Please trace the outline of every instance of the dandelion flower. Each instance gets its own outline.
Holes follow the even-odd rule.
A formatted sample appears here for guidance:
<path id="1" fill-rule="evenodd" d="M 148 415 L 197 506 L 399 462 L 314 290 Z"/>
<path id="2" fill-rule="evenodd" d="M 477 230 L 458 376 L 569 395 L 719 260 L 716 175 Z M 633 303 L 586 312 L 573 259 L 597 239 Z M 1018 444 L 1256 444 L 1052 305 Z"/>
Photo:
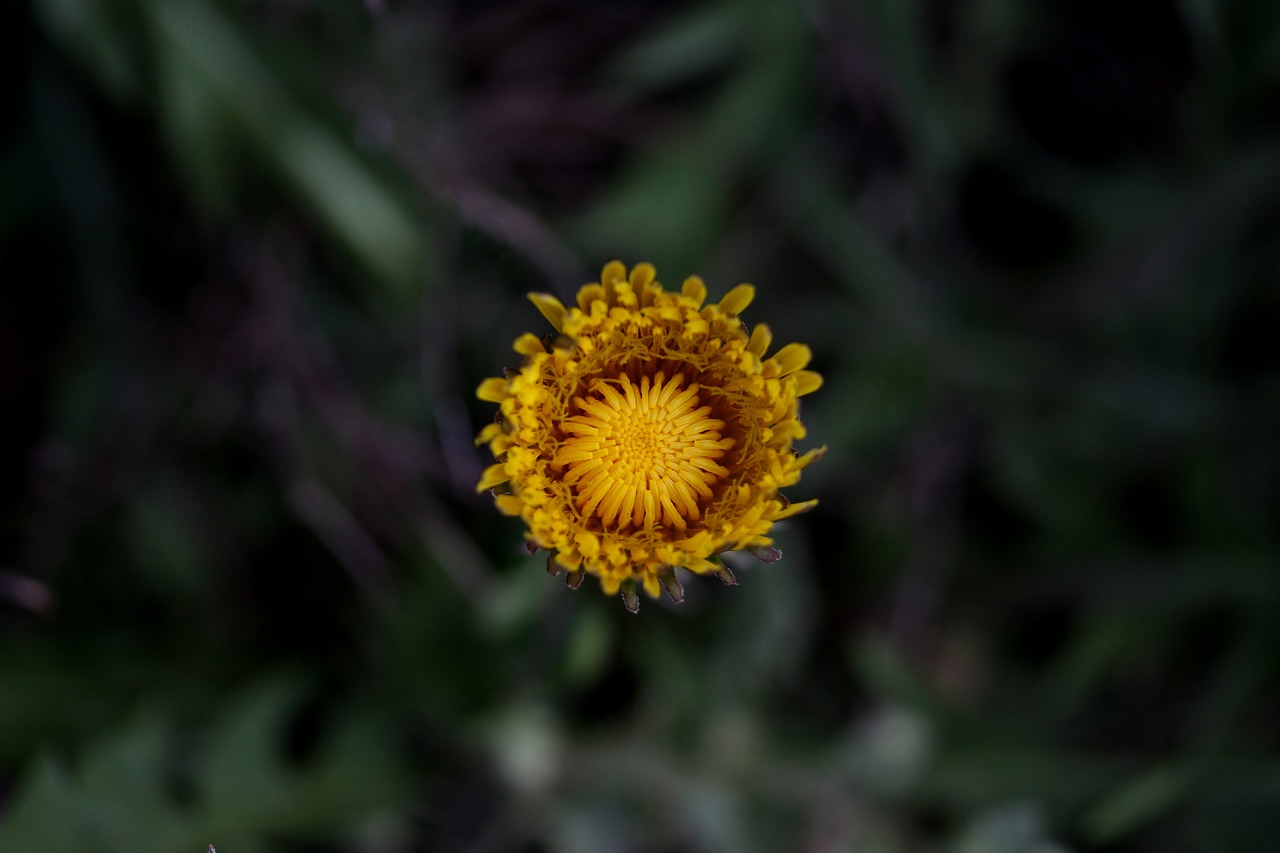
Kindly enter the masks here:
<path id="1" fill-rule="evenodd" d="M 773 523 L 814 506 L 814 500 L 791 504 L 778 491 L 796 483 L 803 469 L 821 455 L 823 448 L 797 456 L 792 443 L 805 436 L 797 399 L 820 388 L 821 376 L 809 370 L 810 348 L 791 343 L 766 358 L 773 336 L 763 323 L 749 332 L 738 316 L 755 297 L 752 285 L 739 284 L 715 304 L 705 304 L 706 287 L 700 278 L 688 277 L 679 293 L 663 290 L 652 265 L 640 263 L 629 272 L 616 260 L 605 266 L 599 282 L 584 285 L 571 307 L 549 294 L 531 293 L 530 299 L 556 330 L 551 336 L 523 335 L 514 343 L 524 365 L 480 384 L 478 398 L 501 405 L 498 419 L 479 433 L 477 444 L 487 444 L 497 461 L 481 477 L 477 490 L 494 490 L 498 510 L 525 520 L 529 547 L 548 551 L 548 569 L 576 588 L 587 573 L 597 576 L 606 595 L 621 592 L 628 609 L 638 609 L 637 585 L 656 598 L 664 588 L 676 602 L 683 596 L 675 568 L 736 582 L 717 554 L 743 549 L 768 562 L 780 557 L 768 535 Z"/>

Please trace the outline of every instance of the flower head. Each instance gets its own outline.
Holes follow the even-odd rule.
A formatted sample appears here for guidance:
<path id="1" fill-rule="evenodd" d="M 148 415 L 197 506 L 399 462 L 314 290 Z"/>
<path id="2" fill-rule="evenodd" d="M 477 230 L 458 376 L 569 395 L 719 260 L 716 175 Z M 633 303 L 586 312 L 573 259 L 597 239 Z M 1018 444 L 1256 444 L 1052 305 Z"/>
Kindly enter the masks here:
<path id="1" fill-rule="evenodd" d="M 683 597 L 674 568 L 734 581 L 716 555 L 743 548 L 768 561 L 779 556 L 768 534 L 774 522 L 812 507 L 817 501 L 790 504 L 778 491 L 793 484 L 823 449 L 797 456 L 792 443 L 806 434 L 798 414 L 798 398 L 820 388 L 821 376 L 805 368 L 812 354 L 806 345 L 788 344 L 766 359 L 772 336 L 764 324 L 749 332 L 738 316 L 754 298 L 752 285 L 738 284 L 716 304 L 705 304 L 706 287 L 697 276 L 686 279 L 679 293 L 664 291 L 650 264 L 641 263 L 629 272 L 616 260 L 605 266 L 599 282 L 585 285 L 570 308 L 551 295 L 534 293 L 529 298 L 556 330 L 555 336 L 522 335 L 514 344 L 525 363 L 505 377 L 484 380 L 477 392 L 480 399 L 501 404 L 498 421 L 482 430 L 476 442 L 488 444 L 497 462 L 484 472 L 477 489 L 494 489 L 499 510 L 525 519 L 530 547 L 548 550 L 548 568 L 576 586 L 587 573 L 597 575 L 606 594 L 622 592 L 629 609 L 638 608 L 637 583 L 653 598 L 665 587 L 675 601 Z"/>

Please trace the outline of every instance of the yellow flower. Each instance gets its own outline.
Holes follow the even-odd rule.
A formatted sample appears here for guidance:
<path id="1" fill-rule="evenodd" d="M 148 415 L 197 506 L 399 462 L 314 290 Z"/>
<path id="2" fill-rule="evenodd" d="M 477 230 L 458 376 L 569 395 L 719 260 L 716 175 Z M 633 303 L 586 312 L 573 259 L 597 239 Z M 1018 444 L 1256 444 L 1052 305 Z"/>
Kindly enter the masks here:
<path id="1" fill-rule="evenodd" d="M 487 379 L 478 388 L 479 399 L 500 404 L 499 420 L 479 433 L 477 444 L 488 444 L 497 462 L 484 472 L 477 490 L 494 489 L 499 510 L 525 519 L 530 549 L 547 549 L 551 574 L 567 571 L 566 581 L 575 588 L 587 573 L 598 576 L 605 594 L 622 593 L 629 610 L 638 608 L 637 583 L 653 598 L 664 588 L 676 602 L 683 596 L 673 569 L 716 574 L 728 584 L 735 580 L 715 555 L 742 548 L 769 562 L 780 557 L 768 535 L 773 523 L 814 506 L 815 500 L 791 504 L 781 495 L 826 448 L 796 455 L 792 442 L 805 436 L 797 399 L 820 388 L 821 376 L 805 368 L 812 356 L 808 347 L 792 343 L 765 358 L 773 336 L 763 323 L 749 333 L 738 316 L 755 297 L 752 285 L 737 285 L 716 304 L 704 305 L 707 289 L 700 278 L 688 277 L 679 293 L 664 291 L 647 262 L 628 272 L 620 261 L 605 265 L 599 282 L 585 285 L 570 308 L 551 295 L 534 293 L 529 298 L 559 334 L 544 337 L 525 333 L 514 344 L 525 363 L 504 378 Z"/>

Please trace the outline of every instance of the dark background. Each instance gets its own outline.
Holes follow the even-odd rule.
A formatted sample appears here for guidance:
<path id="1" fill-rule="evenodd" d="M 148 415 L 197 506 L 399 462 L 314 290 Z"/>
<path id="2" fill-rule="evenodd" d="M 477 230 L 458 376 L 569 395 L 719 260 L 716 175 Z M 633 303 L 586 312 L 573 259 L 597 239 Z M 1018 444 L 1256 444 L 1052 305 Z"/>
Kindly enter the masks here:
<path id="1" fill-rule="evenodd" d="M 415 3 L 335 0 L 29 0 L 0 8 L 0 851 L 260 851 L 960 851 L 964 853 L 1274 851 L 1280 843 L 1280 287 L 1280 5 L 1267 0 L 1098 2 L 979 0 Z M 780 530 L 781 563 L 735 562 L 740 587 L 693 579 L 683 605 L 645 601 L 637 617 L 590 584 L 571 593 L 521 549 L 521 527 L 472 488 L 486 460 L 471 438 L 493 415 L 472 389 L 515 359 L 509 342 L 544 323 L 522 296 L 532 289 L 570 295 L 612 258 L 654 262 L 668 287 L 701 273 L 715 298 L 744 279 L 760 290 L 745 319 L 812 346 L 827 386 L 804 402 L 810 445 L 831 447 L 789 496 L 822 504 Z"/>

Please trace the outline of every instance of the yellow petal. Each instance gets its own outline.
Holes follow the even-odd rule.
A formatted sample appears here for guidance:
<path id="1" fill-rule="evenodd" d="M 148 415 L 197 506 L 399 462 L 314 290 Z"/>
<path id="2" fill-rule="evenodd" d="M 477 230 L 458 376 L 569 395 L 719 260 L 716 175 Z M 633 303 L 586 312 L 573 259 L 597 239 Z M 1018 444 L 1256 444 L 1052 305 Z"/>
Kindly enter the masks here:
<path id="1" fill-rule="evenodd" d="M 582 556 L 575 550 L 570 548 L 557 552 L 553 558 L 556 564 L 562 569 L 568 572 L 574 572 L 579 571 L 582 563 Z"/>
<path id="2" fill-rule="evenodd" d="M 638 294 L 642 292 L 656 278 L 656 271 L 652 264 L 645 262 L 637 264 L 632 270 L 630 277 L 630 282 L 634 291 Z"/>
<path id="3" fill-rule="evenodd" d="M 697 276 L 690 276 L 684 282 L 682 288 L 682 295 L 693 302 L 695 308 L 701 308 L 705 300 L 707 292 L 705 284 L 701 278 Z"/>
<path id="4" fill-rule="evenodd" d="M 483 428 L 477 436 L 474 443 L 478 446 L 490 443 L 494 439 L 501 435 L 503 431 L 502 425 L 498 423 L 490 423 Z"/>
<path id="5" fill-rule="evenodd" d="M 816 372 L 807 370 L 799 370 L 794 375 L 797 396 L 803 396 L 814 392 L 823 386 L 823 379 L 821 375 Z"/>
<path id="6" fill-rule="evenodd" d="M 538 336 L 531 333 L 524 333 L 514 343 L 514 350 L 521 355 L 530 356 L 546 352 L 541 340 Z"/>
<path id="7" fill-rule="evenodd" d="M 591 283 L 583 286 L 579 291 L 577 298 L 577 302 L 580 309 L 586 313 L 590 313 L 590 307 L 595 302 L 605 300 L 605 292 L 603 287 L 597 283 Z"/>
<path id="8" fill-rule="evenodd" d="M 750 284 L 743 283 L 733 288 L 720 300 L 718 306 L 721 311 L 732 316 L 740 314 L 755 298 L 755 288 Z"/>
<path id="9" fill-rule="evenodd" d="M 554 295 L 543 293 L 529 293 L 528 298 L 557 331 L 561 331 L 566 310 L 562 302 Z"/>
<path id="10" fill-rule="evenodd" d="M 478 387 L 476 392 L 478 399 L 488 402 L 500 403 L 509 397 L 507 380 L 499 377 L 485 379 Z"/>
<path id="11" fill-rule="evenodd" d="M 600 552 L 600 540 L 590 532 L 584 530 L 578 532 L 574 538 L 578 551 L 587 559 L 594 559 Z"/>
<path id="12" fill-rule="evenodd" d="M 772 332 L 766 324 L 760 323 L 752 331 L 746 349 L 762 359 L 772 341 Z"/>
<path id="13" fill-rule="evenodd" d="M 817 499 L 810 500 L 791 504 L 783 509 L 772 517 L 775 521 L 787 518 L 807 511 L 819 504 Z"/>
<path id="14" fill-rule="evenodd" d="M 793 343 L 787 345 L 778 351 L 769 361 L 777 365 L 779 376 L 787 376 L 806 367 L 812 358 L 810 347 L 802 344 Z"/>
<path id="15" fill-rule="evenodd" d="M 684 568 L 698 575 L 716 572 L 721 568 L 718 564 L 704 558 L 694 555 L 690 555 L 683 567 Z"/>
<path id="16" fill-rule="evenodd" d="M 802 469 L 825 456 L 827 452 L 827 447 L 823 446 L 810 450 L 796 459 L 795 464 L 796 468 Z"/>
<path id="17" fill-rule="evenodd" d="M 512 516 L 520 516 L 524 507 L 524 502 L 518 497 L 514 495 L 499 495 L 495 500 L 495 504 L 499 511 L 505 515 Z"/>
<path id="18" fill-rule="evenodd" d="M 503 483 L 509 482 L 511 478 L 507 471 L 504 463 L 498 463 L 487 468 L 482 475 L 476 487 L 476 492 L 482 492 L 493 488 Z"/>
<path id="19" fill-rule="evenodd" d="M 610 289 L 610 285 L 618 281 L 625 280 L 627 278 L 625 265 L 620 260 L 614 260 L 607 263 L 602 270 L 600 281 L 607 293 Z"/>

